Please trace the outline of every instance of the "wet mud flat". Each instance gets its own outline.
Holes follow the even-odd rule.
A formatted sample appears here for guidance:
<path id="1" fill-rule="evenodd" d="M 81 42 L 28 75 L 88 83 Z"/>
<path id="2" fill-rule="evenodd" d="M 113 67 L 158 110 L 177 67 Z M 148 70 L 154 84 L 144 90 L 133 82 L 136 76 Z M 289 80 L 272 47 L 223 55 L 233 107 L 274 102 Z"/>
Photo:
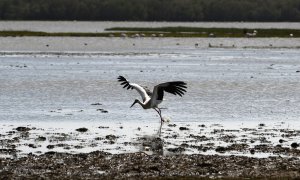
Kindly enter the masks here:
<path id="1" fill-rule="evenodd" d="M 195 124 L 165 123 L 159 130 L 155 129 L 148 124 L 143 126 L 134 127 L 123 124 L 116 126 L 105 125 L 101 126 L 79 126 L 69 130 L 63 129 L 43 128 L 31 125 L 25 126 L 12 126 L 3 125 L 1 136 L 0 163 L 0 177 L 5 179 L 20 178 L 83 179 L 90 178 L 112 179 L 169 178 L 270 178 L 293 178 L 300 177 L 300 151 L 298 138 L 300 134 L 298 130 L 285 127 L 283 123 L 273 125 L 260 123 L 252 126 L 247 123 L 247 128 L 230 125 L 231 129 L 224 124 Z"/>
<path id="2" fill-rule="evenodd" d="M 121 154 L 141 152 L 151 155 L 156 154 L 160 155 L 197 154 L 211 155 L 215 154 L 227 156 L 233 155 L 246 156 L 258 158 L 264 158 L 272 156 L 281 157 L 289 157 L 300 158 L 300 145 L 299 141 L 300 131 L 297 127 L 290 129 L 290 124 L 282 122 L 274 123 L 270 123 L 266 124 L 262 123 L 244 124 L 225 123 L 221 124 L 209 123 L 165 123 L 160 126 L 154 123 L 145 124 L 125 123 L 101 125 L 84 123 L 75 125 L 71 123 L 51 125 L 45 123 L 44 125 L 34 124 L 23 126 L 0 124 L 0 157 L 16 159 L 27 156 L 29 154 L 41 155 L 52 151 L 57 152 L 76 154 L 81 153 L 87 153 L 95 151 L 103 151 L 115 154 Z"/>
<path id="3" fill-rule="evenodd" d="M 284 158 L 280 157 L 264 158 L 256 158 L 236 156 L 204 155 L 197 154 L 191 155 L 171 155 L 167 156 L 157 155 L 148 155 L 144 153 L 111 154 L 99 151 L 95 151 L 90 153 L 73 154 L 49 152 L 40 156 L 32 155 L 18 159 L 0 159 L 0 175 L 2 179 L 23 178 L 40 178 L 63 179 L 75 178 L 76 179 L 96 178 L 107 179 L 123 179 L 158 178 L 165 179 L 170 178 L 179 179 L 183 177 L 188 178 L 247 178 L 269 178 L 273 177 L 286 179 L 300 177 L 300 162 L 299 158 Z"/>

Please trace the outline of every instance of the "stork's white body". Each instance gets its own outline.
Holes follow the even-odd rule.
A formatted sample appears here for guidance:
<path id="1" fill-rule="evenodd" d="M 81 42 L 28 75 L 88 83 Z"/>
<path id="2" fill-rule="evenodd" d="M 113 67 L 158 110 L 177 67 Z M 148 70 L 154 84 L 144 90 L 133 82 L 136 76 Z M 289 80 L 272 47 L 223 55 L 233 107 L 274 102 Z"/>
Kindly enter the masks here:
<path id="1" fill-rule="evenodd" d="M 157 87 L 156 89 L 154 88 L 153 94 L 151 98 L 147 93 L 144 88 L 139 85 L 134 83 L 130 83 L 130 84 L 134 89 L 138 91 L 138 92 L 141 96 L 143 100 L 143 102 L 141 102 L 141 104 L 144 109 L 157 108 L 158 104 L 159 104 L 163 101 L 162 100 L 158 100 L 157 97 L 157 93 L 155 93 L 155 89 L 157 92 Z"/>

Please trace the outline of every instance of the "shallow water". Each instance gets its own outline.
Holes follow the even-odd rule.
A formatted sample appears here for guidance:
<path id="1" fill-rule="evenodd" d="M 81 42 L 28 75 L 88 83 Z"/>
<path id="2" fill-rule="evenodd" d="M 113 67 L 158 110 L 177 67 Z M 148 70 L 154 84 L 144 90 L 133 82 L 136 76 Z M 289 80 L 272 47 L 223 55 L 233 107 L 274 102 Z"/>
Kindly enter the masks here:
<path id="1" fill-rule="evenodd" d="M 1 100 L 0 121 L 4 122 L 37 121 L 95 121 L 99 122 L 104 121 L 158 121 L 154 110 L 143 111 L 140 107 L 128 108 L 134 99 L 140 96 L 135 92 L 123 90 L 116 80 L 119 75 L 123 75 L 130 81 L 151 87 L 158 83 L 173 80 L 182 80 L 188 83 L 188 93 L 181 98 L 166 94 L 166 99 L 162 106 L 168 108 L 162 112 L 166 116 L 170 116 L 173 121 L 180 122 L 225 121 L 264 121 L 268 120 L 273 121 L 297 120 L 299 116 L 300 86 L 300 76 L 299 51 L 291 49 L 258 49 L 254 50 L 236 49 L 190 49 L 166 53 L 147 53 L 133 54 L 129 53 L 117 54 L 112 53 L 81 56 L 40 55 L 15 56 L 11 55 L 1 57 L 0 61 L 1 75 L 0 82 Z M 103 104 L 95 107 L 90 104 L 98 102 Z M 100 108 L 107 110 L 109 113 L 101 113 Z"/>
<path id="2" fill-rule="evenodd" d="M 274 146 L 278 144 L 279 139 L 284 138 L 283 147 L 290 147 L 291 143 L 297 141 L 297 134 L 300 127 L 299 119 L 300 111 L 300 71 L 298 39 L 255 39 L 239 38 L 235 39 L 217 38 L 194 39 L 190 38 L 150 38 L 132 39 L 110 38 L 47 38 L 9 37 L 0 39 L 4 43 L 0 44 L 0 139 L 3 147 L 7 145 L 6 141 L 19 137 L 19 141 L 13 142 L 21 153 L 42 153 L 47 151 L 86 152 L 101 150 L 116 153 L 143 151 L 141 139 L 148 137 L 156 138 L 159 130 L 160 120 L 155 110 L 144 110 L 137 105 L 132 108 L 128 108 L 135 98 L 140 98 L 137 92 L 123 89 L 116 80 L 119 75 L 125 76 L 130 81 L 151 87 L 162 82 L 180 80 L 187 82 L 189 91 L 182 97 L 165 94 L 165 99 L 161 106 L 163 116 L 171 120 L 177 127 L 169 127 L 167 122 L 162 126 L 163 149 L 176 148 L 184 144 L 210 147 L 208 151 L 186 148 L 186 153 L 214 154 L 216 146 L 225 146 L 237 143 L 248 143 L 250 148 L 266 142 L 260 140 L 263 136 L 269 145 Z M 17 126 L 25 126 L 31 128 L 30 133 L 16 132 Z M 107 142 L 106 136 L 111 134 L 119 137 L 112 145 Z M 224 154 L 249 155 L 249 149 L 239 152 L 227 152 Z M 196 140 L 190 134 L 209 137 L 204 142 Z M 229 136 L 235 137 L 230 144 L 219 138 Z M 79 133 L 75 130 L 81 127 L 89 128 L 87 133 Z M 208 43 L 230 47 L 207 48 Z M 254 157 L 268 157 L 270 153 L 258 153 Z M 37 142 L 36 139 L 41 136 L 46 137 L 47 141 Z M 68 136 L 61 142 L 55 136 Z M 188 131 L 180 131 L 178 127 L 188 127 Z M 55 149 L 49 149 L 47 145 L 55 145 Z M 36 148 L 31 148 L 28 144 L 36 144 Z M 257 46 L 254 48 L 243 48 L 243 46 Z M 201 42 L 199 46 L 195 47 L 195 42 Z M 254 130 L 244 130 L 244 128 L 253 128 Z M 98 126 L 110 127 L 102 129 Z M 203 123 L 206 128 L 200 128 Z M 102 140 L 95 140 L 98 136 Z M 61 143 L 67 144 L 64 148 Z M 263 127 L 258 126 L 263 123 Z"/>

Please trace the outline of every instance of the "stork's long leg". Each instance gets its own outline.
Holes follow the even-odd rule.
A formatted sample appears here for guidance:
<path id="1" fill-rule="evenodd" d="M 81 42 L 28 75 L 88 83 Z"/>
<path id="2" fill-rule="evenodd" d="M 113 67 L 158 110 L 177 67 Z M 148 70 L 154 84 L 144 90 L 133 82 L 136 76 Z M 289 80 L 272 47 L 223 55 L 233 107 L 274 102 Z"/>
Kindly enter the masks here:
<path id="1" fill-rule="evenodd" d="M 161 122 L 158 132 L 158 136 L 160 137 L 161 136 L 162 124 Z"/>
<path id="2" fill-rule="evenodd" d="M 159 115 L 161 119 L 161 123 L 165 122 L 164 121 L 161 115 L 161 110 L 158 108 L 153 108 Z"/>

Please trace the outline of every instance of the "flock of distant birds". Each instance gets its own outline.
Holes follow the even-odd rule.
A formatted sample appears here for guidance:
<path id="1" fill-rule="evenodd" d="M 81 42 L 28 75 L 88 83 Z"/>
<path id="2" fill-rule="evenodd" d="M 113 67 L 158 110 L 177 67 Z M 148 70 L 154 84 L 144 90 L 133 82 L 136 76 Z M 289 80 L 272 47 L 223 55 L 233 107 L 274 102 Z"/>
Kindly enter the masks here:
<path id="1" fill-rule="evenodd" d="M 120 36 L 120 37 L 125 38 L 129 37 L 132 38 L 136 38 L 145 37 L 147 36 L 143 33 L 139 34 L 139 33 L 134 34 L 130 36 L 125 33 L 121 33 Z M 160 33 L 158 34 L 154 34 L 154 33 L 149 36 L 153 38 L 158 37 L 164 37 L 164 34 Z M 113 34 L 109 34 L 109 37 L 115 37 L 115 35 Z"/>
<path id="2" fill-rule="evenodd" d="M 139 33 L 134 34 L 130 36 L 125 33 L 121 33 L 120 36 L 120 37 L 125 38 L 129 37 L 132 38 L 136 38 L 145 37 L 147 36 L 143 33 L 139 34 Z M 258 31 L 257 30 L 253 30 L 253 32 L 245 32 L 245 37 L 251 38 L 252 37 L 256 37 L 258 33 Z M 153 38 L 158 37 L 164 37 L 164 34 L 162 33 L 156 34 L 154 33 L 149 36 Z M 215 37 L 217 36 L 213 33 L 209 33 L 208 36 L 209 37 Z M 109 34 L 109 37 L 115 37 L 115 35 L 113 34 Z M 291 34 L 288 35 L 291 37 L 295 36 L 291 33 Z"/>
<path id="3" fill-rule="evenodd" d="M 119 37 L 124 38 L 140 38 L 147 37 L 144 33 L 138 33 L 130 35 L 129 35 L 125 33 L 121 33 Z M 253 32 L 244 32 L 246 38 L 252 38 L 257 37 L 258 31 L 256 30 L 251 31 Z M 156 34 L 154 33 L 149 36 L 147 36 L 153 38 L 160 37 L 164 37 L 164 34 L 162 33 Z M 213 45 L 209 43 L 208 46 L 208 47 L 212 48 L 216 48 L 220 47 L 223 48 L 227 47 L 227 46 L 223 46 L 223 44 L 217 45 Z M 218 37 L 213 33 L 209 33 L 208 36 L 209 37 Z M 113 34 L 109 34 L 109 37 L 115 37 L 115 35 Z M 195 46 L 196 48 L 200 46 L 199 45 L 198 43 L 195 43 Z M 232 48 L 234 48 L 237 46 L 233 45 L 228 47 Z M 293 33 L 289 34 L 290 37 L 294 37 Z M 271 47 L 274 45 L 270 44 L 269 47 Z M 178 45 L 179 45 L 179 43 L 175 44 Z M 134 43 L 133 45 L 135 45 Z"/>
<path id="4" fill-rule="evenodd" d="M 121 33 L 119 37 L 124 38 L 140 38 L 147 37 L 144 33 L 138 33 L 130 35 L 128 35 L 125 33 Z M 256 37 L 258 33 L 258 31 L 257 30 L 253 30 L 253 32 L 245 32 L 245 37 L 249 38 Z M 229 46 L 223 46 L 223 44 L 217 45 L 219 46 L 213 45 L 209 43 L 208 46 L 208 47 L 213 48 L 217 48 L 219 47 L 224 48 L 228 47 L 233 48 L 237 47 L 235 45 Z M 164 37 L 164 34 L 162 33 L 156 34 L 154 33 L 149 36 L 148 37 L 154 38 L 158 37 L 159 38 Z M 209 32 L 208 37 L 215 37 L 217 36 L 213 33 L 210 33 Z M 109 37 L 115 37 L 115 35 L 113 34 L 109 34 Z M 200 46 L 199 45 L 198 43 L 195 43 L 195 46 L 196 48 Z M 293 33 L 289 34 L 290 37 L 294 37 Z M 47 44 L 46 43 L 46 47 L 48 47 L 51 45 Z M 86 46 L 89 44 L 85 43 L 83 44 Z M 269 47 L 272 47 L 272 44 L 270 44 Z M 179 43 L 175 44 L 178 45 L 179 45 Z M 134 43 L 133 45 L 135 45 Z"/>

